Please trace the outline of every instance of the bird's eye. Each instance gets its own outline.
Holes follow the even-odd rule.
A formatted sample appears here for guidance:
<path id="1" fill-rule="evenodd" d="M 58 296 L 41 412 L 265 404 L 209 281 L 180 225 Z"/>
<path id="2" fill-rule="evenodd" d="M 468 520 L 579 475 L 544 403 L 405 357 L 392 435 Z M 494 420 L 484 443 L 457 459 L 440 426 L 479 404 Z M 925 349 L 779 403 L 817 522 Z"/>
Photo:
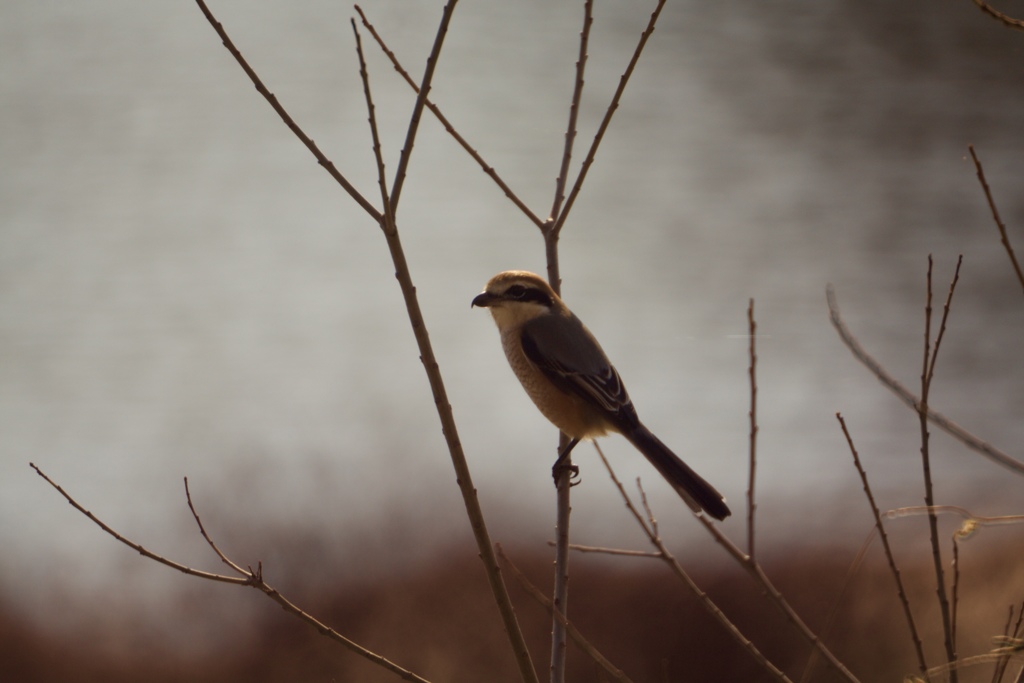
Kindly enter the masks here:
<path id="1" fill-rule="evenodd" d="M 521 285 L 516 284 L 509 287 L 506 293 L 510 298 L 517 299 L 522 299 L 526 293 L 526 289 Z"/>

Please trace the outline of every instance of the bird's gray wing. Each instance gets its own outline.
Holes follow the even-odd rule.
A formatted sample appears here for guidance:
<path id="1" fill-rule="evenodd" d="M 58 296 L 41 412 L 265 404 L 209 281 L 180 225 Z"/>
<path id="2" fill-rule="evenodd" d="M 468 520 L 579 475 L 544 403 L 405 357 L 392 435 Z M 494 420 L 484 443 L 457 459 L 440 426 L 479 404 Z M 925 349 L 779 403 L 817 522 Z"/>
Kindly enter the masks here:
<path id="1" fill-rule="evenodd" d="M 606 416 L 616 424 L 631 425 L 637 421 L 635 410 L 619 375 L 589 330 L 573 315 L 552 314 L 537 317 L 523 325 L 521 336 L 523 350 L 528 359 L 535 364 L 548 379 L 564 392 L 578 396 L 605 412 Z"/>

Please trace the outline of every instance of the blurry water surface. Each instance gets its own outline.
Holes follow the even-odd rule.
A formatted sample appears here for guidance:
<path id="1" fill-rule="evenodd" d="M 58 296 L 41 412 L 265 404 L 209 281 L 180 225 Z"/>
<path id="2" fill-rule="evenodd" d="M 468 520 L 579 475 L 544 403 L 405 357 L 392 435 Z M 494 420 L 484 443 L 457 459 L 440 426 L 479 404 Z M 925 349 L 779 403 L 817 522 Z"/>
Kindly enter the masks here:
<path id="1" fill-rule="evenodd" d="M 282 536 L 316 537 L 340 576 L 398 569 L 409 560 L 470 539 L 453 476 L 384 241 L 376 227 L 328 177 L 258 95 L 193 4 L 101 0 L 76 4 L 14 0 L 0 6 L 0 548 L 0 574 L 17 605 L 33 609 L 86 592 L 138 586 L 158 601 L 183 584 L 116 545 L 68 507 L 27 466 L 33 460 L 112 526 L 155 550 L 198 565 L 215 567 L 191 526 L 181 484 L 184 475 L 223 546 L 245 563 L 273 559 Z M 934 254 L 936 318 L 960 253 L 964 262 L 933 389 L 933 406 L 1019 458 L 1024 408 L 1024 304 L 966 152 L 975 144 L 1019 254 L 1024 248 L 1024 40 L 962 2 L 783 2 L 764 4 L 669 2 L 626 93 L 561 239 L 563 294 L 617 364 L 645 421 L 729 497 L 737 513 L 727 528 L 742 535 L 748 435 L 747 305 L 754 297 L 758 324 L 761 530 L 768 541 L 867 532 L 870 520 L 834 413 L 846 415 L 884 507 L 921 503 L 916 418 L 851 359 L 827 322 L 824 285 L 834 283 L 848 322 L 878 359 L 911 387 L 919 383 L 927 254 Z M 553 526 L 549 468 L 556 439 L 508 372 L 491 321 L 468 303 L 490 275 L 505 268 L 545 269 L 540 235 L 429 115 L 417 140 L 398 218 L 422 305 L 494 538 L 545 542 Z M 456 11 L 431 95 L 451 121 L 538 214 L 547 215 L 563 143 L 583 3 L 463 3 Z M 236 0 L 212 6 L 250 62 L 307 132 L 372 202 L 378 195 L 347 5 L 322 1 L 245 3 Z M 573 168 L 578 165 L 654 5 L 598 2 Z M 988 514 L 1021 513 L 1023 482 L 938 434 L 932 441 L 940 499 Z M 591 450 L 581 447 L 574 523 L 580 543 L 640 544 Z M 362 7 L 416 79 L 420 78 L 441 3 L 369 1 Z M 364 31 L 363 37 L 391 177 L 414 97 Z M 697 537 L 673 494 L 623 440 L 615 438 L 605 448 L 626 482 L 641 475 L 670 537 Z"/>

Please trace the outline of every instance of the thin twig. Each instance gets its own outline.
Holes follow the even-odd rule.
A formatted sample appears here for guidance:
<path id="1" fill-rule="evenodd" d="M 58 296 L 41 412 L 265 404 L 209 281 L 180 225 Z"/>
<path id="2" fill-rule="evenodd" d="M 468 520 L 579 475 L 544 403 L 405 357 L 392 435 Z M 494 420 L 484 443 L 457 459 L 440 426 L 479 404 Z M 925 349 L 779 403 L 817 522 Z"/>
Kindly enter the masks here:
<path id="1" fill-rule="evenodd" d="M 419 306 L 406 258 L 399 239 L 394 217 L 396 202 L 393 193 L 389 199 L 384 172 L 384 165 L 370 85 L 358 30 L 352 18 L 352 30 L 355 35 L 361 77 L 366 95 L 382 200 L 385 207 L 382 225 L 395 265 L 397 278 L 402 290 L 421 352 L 421 357 L 433 390 L 444 434 L 449 438 L 449 448 L 462 490 L 464 501 L 493 593 L 497 602 L 522 679 L 531 683 L 539 679 L 520 629 L 487 532 L 468 468 L 457 433 L 451 405 L 448 401 Z M 435 61 L 439 46 L 436 42 L 428 64 Z M 445 8 L 445 21 L 455 3 L 451 1 Z M 413 135 L 407 137 L 407 148 L 412 151 Z M 425 92 L 429 87 L 429 79 L 425 78 Z M 396 185 L 400 188 L 400 181 L 396 178 Z M 438 38 L 444 33 L 439 29 Z"/>
<path id="2" fill-rule="evenodd" d="M 966 520 L 957 533 L 964 538 L 976 531 L 979 527 L 1024 523 L 1024 515 L 986 516 L 976 515 L 965 508 L 953 505 L 936 505 L 931 507 L 921 506 L 910 506 L 892 509 L 886 512 L 885 516 L 891 519 L 926 514 L 954 514 Z"/>
<path id="3" fill-rule="evenodd" d="M 577 544 L 570 544 L 570 549 L 577 552 L 613 555 L 633 557 L 641 557 L 661 559 L 661 555 L 655 552 L 635 550 L 611 548 L 599 546 L 593 546 Z M 548 546 L 554 546 L 554 542 L 549 542 Z"/>
<path id="4" fill-rule="evenodd" d="M 351 24 L 353 30 L 361 79 L 368 112 L 368 122 L 371 134 L 372 150 L 374 156 L 378 179 L 378 185 L 384 210 L 381 227 L 386 233 L 396 231 L 393 203 L 390 198 L 387 185 L 384 158 L 375 113 L 375 107 L 372 96 L 369 77 L 362 47 L 361 35 L 353 18 Z"/>
<path id="5" fill-rule="evenodd" d="M 1009 612 L 1006 624 L 1004 628 L 1003 637 L 1003 642 L 1011 642 L 1015 640 L 1020 640 L 1022 624 L 1024 620 L 1024 602 L 1019 607 L 1017 619 L 1012 632 L 1010 630 L 1010 624 L 1013 618 L 1013 606 L 1009 606 Z M 999 683 L 1001 682 L 1010 661 L 1011 657 L 1010 653 L 1004 653 L 998 661 L 993 674 L 992 683 Z M 1019 674 L 1024 675 L 1024 666 Z"/>
<path id="6" fill-rule="evenodd" d="M 251 569 L 247 571 L 227 557 L 219 548 L 208 534 L 194 505 L 192 500 L 187 477 L 183 477 L 187 503 L 201 534 L 211 548 L 221 561 L 241 576 L 248 577 L 252 574 Z"/>
<path id="7" fill-rule="evenodd" d="M 481 558 L 522 678 L 527 683 L 537 683 L 538 679 L 500 572 L 458 433 L 452 410 L 424 320 L 397 228 L 393 219 L 385 220 L 385 216 L 354 190 L 291 118 L 273 95 L 269 93 L 235 47 L 221 25 L 201 0 L 195 0 L 228 49 L 249 77 L 279 115 L 331 174 L 383 228 L 405 304 L 407 313 L 419 350 L 419 356 L 425 370 L 456 476 Z M 453 2 L 446 6 L 442 27 L 435 42 L 421 88 L 427 91 Z M 403 161 L 407 165 L 415 130 L 409 130 L 397 179 L 404 177 Z M 411 129 L 419 121 L 415 109 Z M 417 97 L 417 108 L 421 107 L 425 97 Z M 394 206 L 394 190 L 389 205 Z"/>
<path id="8" fill-rule="evenodd" d="M 956 646 L 957 640 L 957 631 L 959 600 L 960 577 L 959 556 L 959 545 L 957 536 L 954 532 L 952 539 L 952 559 L 951 563 L 953 574 L 951 589 L 951 634 L 950 639 Z"/>
<path id="9" fill-rule="evenodd" d="M 647 498 L 645 490 L 643 488 L 640 477 L 637 476 L 636 483 L 642 506 L 645 512 L 647 520 L 650 526 L 651 532 L 656 536 L 660 537 L 660 534 L 657 520 Z"/>
<path id="10" fill-rule="evenodd" d="M 208 21 L 217 33 L 223 44 L 253 83 L 256 89 L 267 101 L 282 120 L 315 157 L 317 161 L 367 213 L 379 223 L 382 215 L 337 169 L 331 160 L 323 154 L 312 139 L 307 136 L 276 98 L 265 86 L 230 38 L 220 22 L 216 19 L 203 0 L 195 0 Z"/>
<path id="11" fill-rule="evenodd" d="M 555 573 L 552 596 L 552 608 L 551 653 L 549 673 L 551 683 L 564 683 L 566 668 L 567 644 L 567 620 L 569 573 L 569 528 L 571 513 L 572 464 L 570 458 L 566 457 L 562 464 L 562 468 L 556 483 L 556 522 Z M 568 441 L 563 433 L 560 437 L 559 453 Z"/>
<path id="12" fill-rule="evenodd" d="M 872 357 L 864 349 L 842 319 L 834 291 L 830 284 L 826 289 L 826 295 L 831 322 L 842 340 L 857 360 L 867 367 L 881 382 L 917 413 L 920 409 L 918 398 L 889 373 Z M 960 441 L 969 448 L 1018 474 L 1024 475 L 1024 464 L 967 431 L 945 416 L 926 406 L 928 418 L 933 424 Z"/>
<path id="13" fill-rule="evenodd" d="M 767 576 L 758 562 L 754 561 L 729 539 L 724 534 L 721 530 L 703 515 L 697 515 L 698 520 L 705 526 L 715 539 L 740 565 L 756 582 L 761 584 L 771 601 L 807 641 L 839 673 L 848 681 L 859 680 L 836 657 L 798 614 Z"/>
<path id="14" fill-rule="evenodd" d="M 545 222 L 531 210 L 505 182 L 498 174 L 467 141 L 459 133 L 437 106 L 428 97 L 423 101 L 426 108 L 431 111 L 445 129 L 456 141 L 477 163 L 481 168 L 499 187 L 508 198 L 539 228 L 543 228 Z M 388 57 L 396 71 L 415 92 L 419 94 L 419 87 L 398 60 L 395 54 L 387 45 L 367 18 L 360 6 L 356 4 L 355 8 L 360 17 L 364 27 L 369 31 L 384 53 Z"/>
<path id="15" fill-rule="evenodd" d="M 877 534 L 877 529 L 873 527 L 863 542 L 847 570 L 839 592 L 833 601 L 832 605 L 821 629 L 820 637 L 824 642 L 828 642 L 841 605 L 852 582 L 854 577 L 858 574 L 873 540 Z M 818 655 L 815 649 L 807 659 L 801 676 L 800 683 L 807 683 L 811 681 L 818 661 Z"/>
<path id="16" fill-rule="evenodd" d="M 451 18 L 458 0 L 448 0 L 444 7 L 436 36 L 424 70 L 424 74 L 418 89 L 416 101 L 414 105 L 406 135 L 406 139 L 401 152 L 394 182 L 391 191 L 391 207 L 393 212 L 397 213 L 398 204 L 404 183 L 414 144 L 426 99 L 430 90 L 435 69 Z"/>
<path id="17" fill-rule="evenodd" d="M 1011 639 L 1009 641 L 985 654 L 973 656 L 935 667 L 929 670 L 928 674 L 935 675 L 949 672 L 950 680 L 955 680 L 958 670 L 970 666 L 1000 661 L 1004 657 L 1015 657 L 1024 659 L 1024 642 Z M 1022 679 L 1019 675 L 1018 681 Z"/>
<path id="18" fill-rule="evenodd" d="M 956 286 L 959 280 L 960 269 L 963 261 L 962 253 L 958 258 L 953 278 L 949 287 L 946 299 L 943 306 L 943 312 L 940 324 L 939 329 L 931 355 L 930 363 L 927 369 L 928 375 L 928 383 L 929 387 L 934 376 L 936 360 L 940 346 L 945 334 L 952 300 Z"/>
<path id="19" fill-rule="evenodd" d="M 835 413 L 849 447 L 854 463 L 859 475 L 875 521 L 875 528 L 879 534 L 891 573 L 896 583 L 898 596 L 908 625 L 918 661 L 920 671 L 925 675 L 928 668 L 923 650 L 923 645 L 914 620 L 909 601 L 902 580 L 901 573 L 896 563 L 882 519 L 879 509 L 874 499 L 866 473 L 863 467 L 844 419 L 841 414 Z"/>
<path id="20" fill-rule="evenodd" d="M 631 59 L 625 71 L 621 77 L 617 88 L 603 118 L 589 150 L 582 164 L 578 175 L 563 208 L 550 228 L 550 232 L 554 235 L 556 240 L 581 189 L 584 180 L 590 167 L 593 163 L 598 148 L 623 95 L 627 83 L 654 28 L 660 14 L 665 4 L 665 0 L 659 0 L 657 5 L 650 18 L 647 26 L 642 33 Z"/>
<path id="21" fill-rule="evenodd" d="M 251 579 L 222 575 L 195 569 L 170 560 L 148 550 L 142 546 L 121 535 L 80 504 L 60 486 L 48 477 L 38 466 L 30 462 L 30 467 L 42 478 L 55 489 L 77 510 L 115 539 L 131 548 L 143 556 L 172 568 L 185 574 L 209 580 L 238 585 L 251 585 Z"/>
<path id="22" fill-rule="evenodd" d="M 584 0 L 584 17 L 583 26 L 580 33 L 580 41 L 578 58 L 576 64 L 576 71 L 563 152 L 562 162 L 556 181 L 555 195 L 549 215 L 548 221 L 552 223 L 558 215 L 565 198 L 564 194 L 572 152 L 577 133 L 577 121 L 582 92 L 584 85 L 584 75 L 587 58 L 587 49 L 591 27 L 593 22 L 593 0 Z"/>
<path id="23" fill-rule="evenodd" d="M 991 683 L 1000 683 L 1005 672 L 1005 669 L 1009 661 L 1009 656 L 1003 656 L 997 662 L 993 670 L 993 674 L 991 679 Z M 1010 637 L 1010 630 L 1014 614 L 1014 605 L 1010 604 L 1008 608 L 1008 613 L 1002 634 L 1004 638 Z"/>
<path id="24" fill-rule="evenodd" d="M 750 656 L 776 680 L 790 682 L 789 678 L 761 653 L 753 643 L 749 641 L 683 568 L 674 556 L 670 553 L 660 537 L 653 529 L 651 522 L 638 511 L 608 461 L 598 443 L 593 444 L 627 508 L 657 551 L 659 557 L 693 593 L 701 604 L 747 652 Z M 706 522 L 703 515 L 698 514 L 697 518 Z"/>
<path id="25" fill-rule="evenodd" d="M 974 3 L 985 13 L 998 20 L 1008 27 L 1020 30 L 1024 30 L 1024 20 L 1018 19 L 998 11 L 982 0 L 973 0 Z"/>
<path id="26" fill-rule="evenodd" d="M 976 153 L 973 145 L 968 146 L 978 177 L 994 219 L 1003 245 L 1009 257 L 1019 282 L 1024 290 L 1024 273 L 1012 247 L 1009 241 L 1007 230 L 1001 219 L 989 186 L 986 179 L 982 165 Z"/>
<path id="27" fill-rule="evenodd" d="M 154 553 L 118 533 L 81 505 L 62 488 L 49 478 L 39 467 L 30 462 L 30 467 L 65 498 L 73 507 L 114 538 L 144 556 L 188 575 L 204 579 L 237 585 L 253 587 L 266 595 L 287 611 L 313 627 L 320 634 L 342 645 L 353 652 L 397 675 L 404 680 L 419 683 L 430 683 L 427 680 L 403 668 L 380 655 L 361 646 L 337 632 L 297 606 L 264 581 L 261 562 L 257 564 L 257 570 L 244 570 L 224 555 L 207 533 L 193 504 L 186 484 L 186 493 L 190 510 L 204 538 L 221 560 L 241 575 L 240 577 L 228 576 L 197 570 Z"/>
<path id="28" fill-rule="evenodd" d="M 587 655 L 607 673 L 620 683 L 631 683 L 629 678 L 598 651 L 565 616 L 555 609 L 553 604 L 523 573 L 505 554 L 499 543 L 497 549 L 498 557 L 507 569 L 511 571 L 512 575 L 534 600 L 543 606 L 554 619 L 560 621 L 565 628 L 569 636 L 581 649 Z"/>
<path id="29" fill-rule="evenodd" d="M 755 491 L 756 469 L 756 444 L 758 431 L 756 405 L 757 394 L 756 371 L 756 322 L 754 316 L 754 299 L 750 298 L 748 312 L 749 356 L 750 405 L 749 418 L 750 422 L 749 445 L 749 480 L 747 497 L 748 501 L 748 553 L 751 558 L 755 558 L 755 522 L 756 508 Z"/>
<path id="30" fill-rule="evenodd" d="M 929 509 L 928 517 L 929 531 L 936 585 L 936 595 L 939 604 L 943 630 L 944 646 L 948 664 L 952 665 L 957 659 L 956 646 L 952 614 L 947 594 L 938 528 L 937 517 L 931 510 L 934 506 L 934 494 L 930 460 L 930 434 L 928 428 L 927 406 L 931 383 L 933 379 L 938 346 L 945 328 L 945 315 L 933 350 L 931 343 L 932 311 L 932 282 L 933 260 L 929 254 L 926 281 L 926 296 L 924 342 L 921 379 L 921 398 L 918 409 L 921 443 L 920 447 L 925 504 Z M 953 666 L 949 671 L 951 683 L 958 683 L 958 670 Z M 951 298 L 956 279 L 955 278 L 948 297 Z"/>

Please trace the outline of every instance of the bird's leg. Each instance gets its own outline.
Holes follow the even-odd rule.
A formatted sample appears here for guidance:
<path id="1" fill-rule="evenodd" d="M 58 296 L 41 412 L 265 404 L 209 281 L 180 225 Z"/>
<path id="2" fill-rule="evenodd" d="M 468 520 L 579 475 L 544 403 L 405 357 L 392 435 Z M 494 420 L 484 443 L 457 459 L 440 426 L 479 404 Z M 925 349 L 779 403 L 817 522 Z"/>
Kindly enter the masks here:
<path id="1" fill-rule="evenodd" d="M 557 488 L 559 479 L 563 471 L 568 469 L 570 474 L 570 485 L 574 485 L 571 481 L 579 475 L 579 467 L 571 464 L 566 467 L 565 463 L 570 453 L 579 442 L 579 438 L 572 438 L 565 447 L 559 454 L 552 468 L 552 474 Z"/>

